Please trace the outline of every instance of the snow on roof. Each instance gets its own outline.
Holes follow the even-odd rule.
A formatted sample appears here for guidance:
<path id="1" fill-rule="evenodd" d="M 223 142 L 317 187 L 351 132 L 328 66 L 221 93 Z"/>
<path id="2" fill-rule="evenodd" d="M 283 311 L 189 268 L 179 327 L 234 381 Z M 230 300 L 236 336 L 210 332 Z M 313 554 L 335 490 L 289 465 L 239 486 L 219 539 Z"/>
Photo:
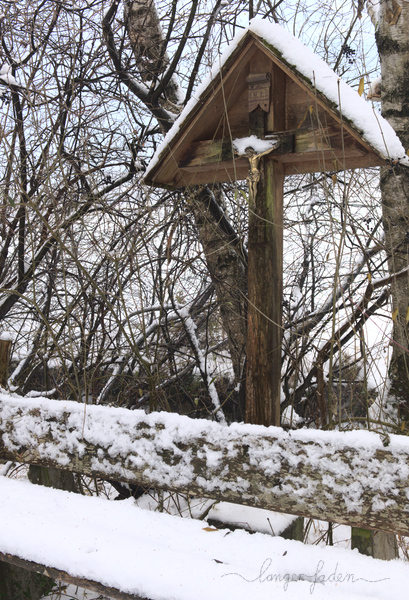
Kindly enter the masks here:
<path id="1" fill-rule="evenodd" d="M 245 35 L 251 33 L 259 37 L 278 58 L 285 63 L 300 77 L 306 79 L 333 104 L 336 108 L 361 134 L 364 139 L 380 154 L 384 157 L 391 160 L 398 160 L 409 167 L 409 158 L 396 133 L 387 121 L 370 104 L 345 82 L 317 55 L 291 34 L 279 25 L 260 19 L 253 19 L 248 27 L 235 37 L 221 56 L 218 64 L 215 64 L 209 75 L 198 87 L 196 91 L 158 148 L 149 165 L 145 175 L 145 179 L 157 164 L 161 155 L 170 143 L 177 135 L 187 117 L 199 101 L 201 97 L 222 69 L 226 62 L 235 51 Z"/>

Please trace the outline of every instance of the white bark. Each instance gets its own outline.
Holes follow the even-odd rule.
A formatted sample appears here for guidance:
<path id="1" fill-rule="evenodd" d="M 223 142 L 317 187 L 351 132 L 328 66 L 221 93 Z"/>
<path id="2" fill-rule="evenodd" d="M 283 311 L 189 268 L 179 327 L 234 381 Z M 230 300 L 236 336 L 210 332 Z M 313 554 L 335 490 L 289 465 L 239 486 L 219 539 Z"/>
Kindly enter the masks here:
<path id="1" fill-rule="evenodd" d="M 246 335 L 246 261 L 241 242 L 222 211 L 213 191 L 205 189 L 195 191 L 190 199 L 196 224 L 204 251 L 207 264 L 219 303 L 224 328 L 227 334 L 236 382 L 240 381 L 245 357 Z M 170 59 L 164 48 L 164 37 L 154 0 L 125 0 L 125 19 L 137 66 L 145 83 L 151 82 L 154 91 L 170 64 Z M 166 99 L 160 98 L 159 103 L 172 111 L 179 110 L 176 106 L 180 93 L 176 79 L 173 75 L 164 91 Z"/>
<path id="2" fill-rule="evenodd" d="M 125 0 L 125 19 L 130 40 L 132 44 L 135 58 L 143 81 L 149 85 L 150 81 L 155 87 L 160 77 L 166 70 L 169 64 L 169 58 L 164 45 L 164 39 L 158 14 L 155 5 L 154 0 Z M 170 106 L 166 107 L 174 111 L 179 109 L 177 108 L 178 100 L 178 86 L 176 81 L 172 78 L 166 88 L 166 98 Z"/>
<path id="3" fill-rule="evenodd" d="M 381 64 L 382 82 L 382 113 L 396 131 L 405 148 L 409 149 L 409 3 L 401 0 L 380 0 L 379 23 L 376 37 Z M 398 164 L 391 164 L 389 168 L 384 168 L 381 173 L 381 186 L 386 249 L 390 274 L 396 274 L 407 267 L 409 255 L 409 169 Z M 391 389 L 396 397 L 404 429 L 409 416 L 409 273 L 407 277 L 400 277 L 393 280 L 391 286 L 394 316 L 393 351 L 390 372 L 392 385 Z"/>

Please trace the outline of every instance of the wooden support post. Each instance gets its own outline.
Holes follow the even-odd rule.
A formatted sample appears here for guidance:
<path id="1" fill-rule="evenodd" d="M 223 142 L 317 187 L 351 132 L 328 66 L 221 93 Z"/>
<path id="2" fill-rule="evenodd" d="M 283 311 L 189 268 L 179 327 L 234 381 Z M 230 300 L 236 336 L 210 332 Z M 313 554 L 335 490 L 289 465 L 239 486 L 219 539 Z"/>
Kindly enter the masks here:
<path id="1" fill-rule="evenodd" d="M 393 533 L 381 531 L 376 531 L 359 527 L 351 527 L 351 549 L 357 549 L 362 554 L 376 558 L 386 560 L 393 560 L 399 557 L 396 535 Z"/>
<path id="2" fill-rule="evenodd" d="M 0 552 L 0 598 L 6 600 L 40 600 L 50 593 L 55 584 L 54 580 L 42 575 L 40 569 L 26 568 L 29 562 L 4 554 Z"/>
<path id="3" fill-rule="evenodd" d="M 4 388 L 7 386 L 8 373 L 10 356 L 12 341 L 8 339 L 0 339 L 0 386 Z"/>
<path id="4" fill-rule="evenodd" d="M 267 153 L 263 153 L 256 160 L 248 154 L 250 163 L 249 184 L 248 287 L 247 360 L 246 387 L 246 403 L 245 418 L 248 423 L 280 426 L 281 378 L 282 313 L 283 273 L 283 198 L 284 166 Z M 280 70 L 274 67 L 262 56 L 254 57 L 251 63 L 251 73 L 247 79 L 249 86 L 249 134 L 262 139 L 267 131 L 282 131 L 285 127 L 285 81 Z M 271 89 L 280 89 L 280 94 L 273 94 L 274 99 L 271 103 Z"/>
<path id="5" fill-rule="evenodd" d="M 281 374 L 282 312 L 283 272 L 283 190 L 284 172 L 283 165 L 266 157 L 261 157 L 258 167 L 260 176 L 255 197 L 250 191 L 248 257 L 248 315 L 247 348 L 246 401 L 246 411 L 245 418 L 248 423 L 280 426 Z"/>
<path id="6" fill-rule="evenodd" d="M 117 600 L 146 600 L 139 596 L 122 592 L 118 589 L 106 586 L 96 581 L 79 577 L 73 576 L 62 570 L 30 561 L 8 554 L 0 552 L 0 566 L 0 576 L 1 574 L 1 569 L 9 565 L 19 572 L 26 573 L 27 580 L 30 574 L 39 574 L 31 579 L 36 582 L 37 588 L 42 584 L 43 590 L 41 597 L 51 591 L 49 584 L 54 579 L 69 584 L 81 587 L 96 592 L 102 596 L 108 596 Z M 13 600 L 25 600 L 32 597 L 33 583 L 31 582 L 23 588 L 18 590 L 20 594 L 12 588 L 13 594 L 8 596 L 6 593 L 10 593 L 6 583 L 0 579 L 0 592 L 3 584 L 5 591 L 4 599 L 10 598 Z"/>

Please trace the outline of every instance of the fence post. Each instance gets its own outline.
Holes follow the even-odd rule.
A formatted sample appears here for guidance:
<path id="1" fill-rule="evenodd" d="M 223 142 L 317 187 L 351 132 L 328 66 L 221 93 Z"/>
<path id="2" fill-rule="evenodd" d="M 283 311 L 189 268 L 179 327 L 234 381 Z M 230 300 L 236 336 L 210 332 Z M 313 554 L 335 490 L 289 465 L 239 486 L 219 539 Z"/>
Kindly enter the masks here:
<path id="1" fill-rule="evenodd" d="M 357 548 L 360 553 L 375 558 L 386 560 L 392 560 L 398 557 L 398 550 L 396 536 L 394 533 L 370 530 L 365 528 L 351 527 L 351 549 Z"/>
<path id="2" fill-rule="evenodd" d="M 12 343 L 11 339 L 7 339 L 3 338 L 4 339 L 0 339 L 0 386 L 4 388 L 7 386 L 8 374 L 11 347 Z"/>

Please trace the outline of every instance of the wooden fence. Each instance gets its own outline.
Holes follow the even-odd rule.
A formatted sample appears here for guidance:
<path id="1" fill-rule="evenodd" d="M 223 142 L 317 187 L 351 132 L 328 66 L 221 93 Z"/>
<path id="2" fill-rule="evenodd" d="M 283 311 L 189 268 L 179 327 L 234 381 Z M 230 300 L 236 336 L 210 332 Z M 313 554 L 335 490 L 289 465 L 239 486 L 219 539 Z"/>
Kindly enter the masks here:
<path id="1" fill-rule="evenodd" d="M 115 480 L 241 504 L 344 524 L 409 535 L 407 513 L 409 506 L 409 440 L 405 437 L 392 435 L 383 439 L 377 434 L 365 431 L 356 431 L 343 433 L 312 430 L 286 432 L 278 428 L 238 424 L 225 427 L 216 423 L 167 413 L 146 415 L 142 412 L 99 406 L 86 406 L 74 402 L 12 398 L 0 395 L 0 458 L 25 463 L 53 467 L 104 479 Z"/>

